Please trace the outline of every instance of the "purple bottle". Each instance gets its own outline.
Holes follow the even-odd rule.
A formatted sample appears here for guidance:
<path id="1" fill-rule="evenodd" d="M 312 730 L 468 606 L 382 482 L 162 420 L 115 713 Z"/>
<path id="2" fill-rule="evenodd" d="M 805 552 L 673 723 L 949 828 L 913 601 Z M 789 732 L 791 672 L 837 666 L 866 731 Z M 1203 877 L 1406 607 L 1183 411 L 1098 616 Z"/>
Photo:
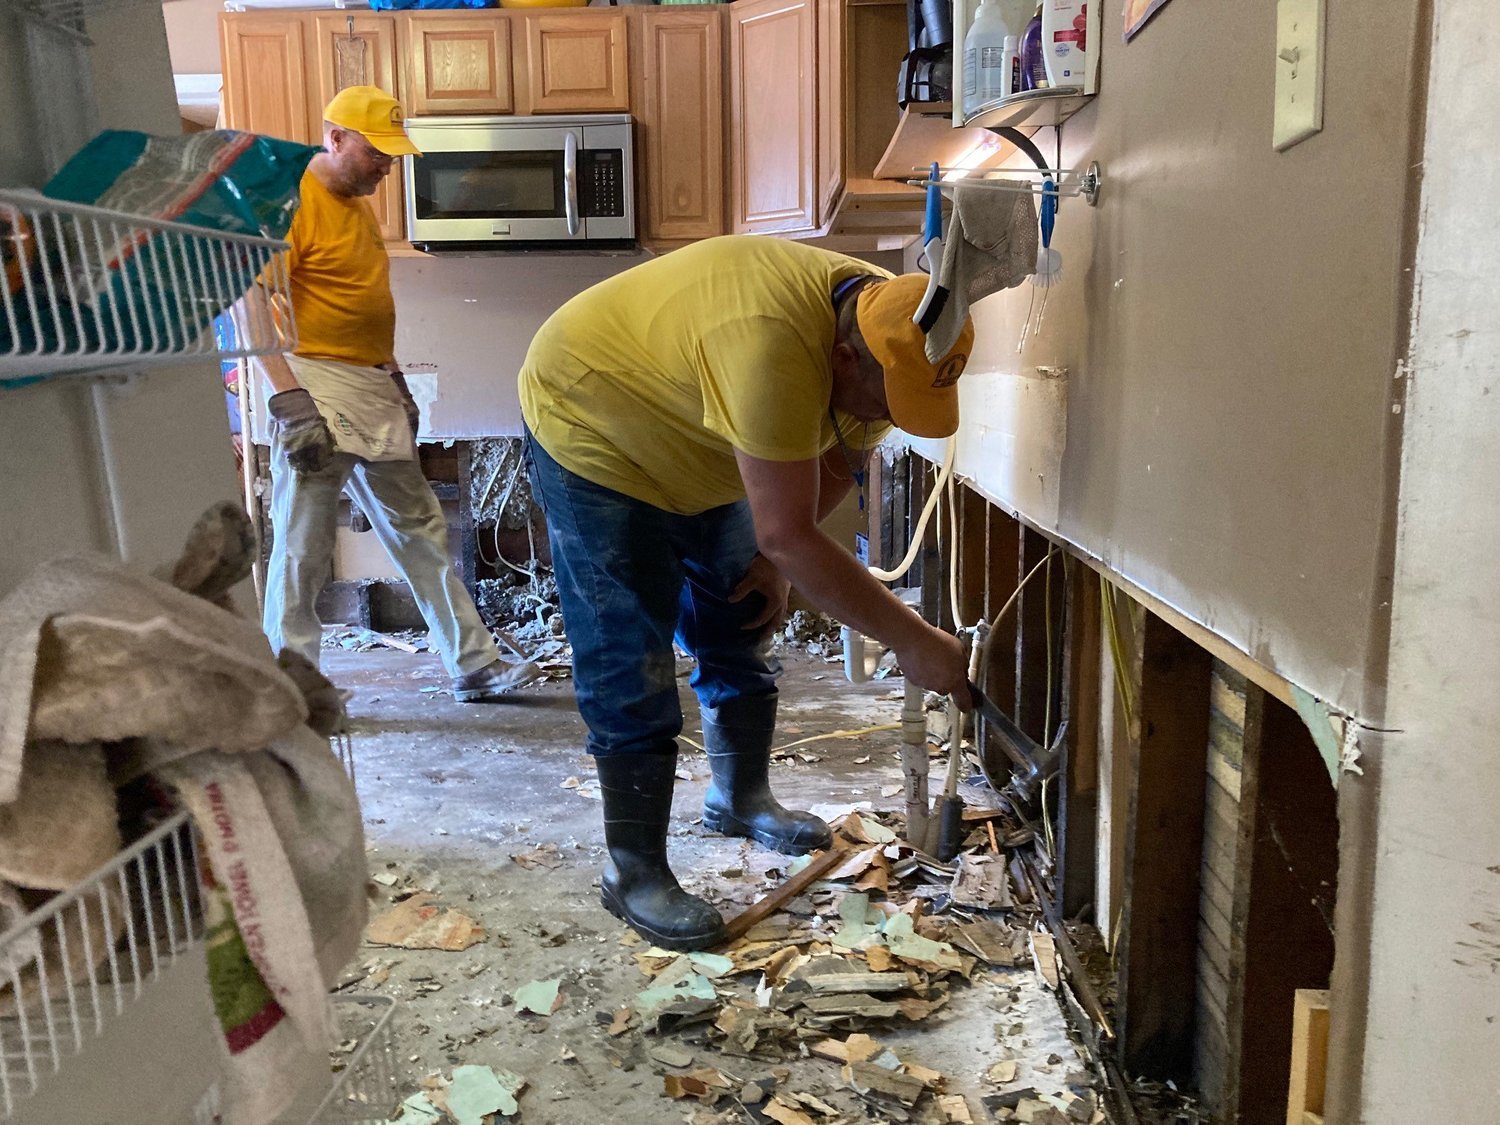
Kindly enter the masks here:
<path id="1" fill-rule="evenodd" d="M 1041 6 L 1039 5 L 1033 18 L 1026 28 L 1021 40 L 1019 51 L 1021 90 L 1030 90 L 1048 88 L 1048 81 L 1042 42 L 1042 29 Z"/>

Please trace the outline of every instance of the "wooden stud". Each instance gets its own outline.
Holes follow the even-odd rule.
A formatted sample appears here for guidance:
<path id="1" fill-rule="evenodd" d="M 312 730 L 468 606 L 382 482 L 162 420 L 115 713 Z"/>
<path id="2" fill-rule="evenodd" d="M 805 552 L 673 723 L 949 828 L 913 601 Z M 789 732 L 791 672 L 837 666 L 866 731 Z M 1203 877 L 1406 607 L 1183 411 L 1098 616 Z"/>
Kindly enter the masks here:
<path id="1" fill-rule="evenodd" d="M 1208 653 L 1154 615 L 1147 614 L 1144 630 L 1138 768 L 1127 824 L 1120 985 L 1122 1062 L 1129 1072 L 1153 1078 L 1187 1081 L 1192 1074 L 1201 863 L 1207 759 L 1211 659 Z"/>
<path id="2" fill-rule="evenodd" d="M 1063 746 L 1058 829 L 1060 844 L 1058 881 L 1062 913 L 1074 918 L 1094 901 L 1097 863 L 1099 733 L 1100 691 L 1114 688 L 1100 684 L 1098 652 L 1101 641 L 1100 602 L 1097 577 L 1089 568 L 1071 560 L 1066 588 L 1066 634 L 1063 665 L 1063 711 L 1069 727 Z"/>
<path id="3" fill-rule="evenodd" d="M 988 614 L 992 627 L 988 664 L 982 673 L 981 689 L 1003 709 L 1013 714 L 1016 694 L 1016 646 L 1018 633 L 1014 606 L 1000 621 L 994 618 L 1016 589 L 1019 576 L 1020 524 L 993 504 L 988 511 L 989 535 L 988 596 L 990 607 Z"/>
<path id="4" fill-rule="evenodd" d="M 965 624 L 972 626 L 985 612 L 986 593 L 987 503 L 981 495 L 971 488 L 960 485 L 958 489 L 958 533 L 954 541 L 958 551 L 959 589 L 959 605 Z"/>
<path id="5" fill-rule="evenodd" d="M 1039 744 L 1046 746 L 1050 732 L 1046 729 L 1050 688 L 1054 704 L 1049 712 L 1053 731 L 1060 719 L 1055 702 L 1060 684 L 1057 655 L 1063 639 L 1056 628 L 1055 610 L 1064 598 L 1060 580 L 1062 569 L 1054 555 L 1022 591 L 1017 609 L 1019 629 L 1016 709 L 1014 714 L 1017 724 Z M 1023 531 L 1017 581 L 1021 580 L 1047 557 L 1053 545 L 1046 537 L 1026 527 Z M 1048 645 L 1048 620 L 1049 608 L 1046 584 L 1050 572 L 1053 580 L 1051 595 L 1053 613 L 1052 650 Z M 1049 678 L 1049 659 L 1053 674 Z"/>

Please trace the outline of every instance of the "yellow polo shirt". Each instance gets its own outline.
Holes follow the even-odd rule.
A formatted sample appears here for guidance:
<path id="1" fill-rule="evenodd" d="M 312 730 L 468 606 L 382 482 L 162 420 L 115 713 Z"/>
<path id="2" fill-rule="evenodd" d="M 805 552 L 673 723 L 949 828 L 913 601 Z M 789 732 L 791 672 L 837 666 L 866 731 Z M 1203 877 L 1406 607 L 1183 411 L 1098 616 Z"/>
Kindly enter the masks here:
<path id="1" fill-rule="evenodd" d="M 395 309 L 389 281 L 389 260 L 372 210 L 366 198 L 343 198 L 332 194 L 310 170 L 301 180 L 301 201 L 287 238 L 291 246 L 286 258 L 292 304 L 300 338 L 296 355 L 337 360 L 371 368 L 393 360 Z"/>
<path id="2" fill-rule="evenodd" d="M 777 462 L 816 458 L 837 441 L 828 414 L 835 326 L 832 291 L 839 282 L 859 275 L 890 276 L 886 271 L 850 257 L 772 237 L 730 236 L 701 241 L 607 279 L 572 299 L 550 317 L 533 339 L 519 378 L 523 417 L 538 441 L 557 462 L 585 479 L 672 512 L 691 515 L 745 497 L 734 451 Z M 842 416 L 839 423 L 850 449 L 872 445 L 887 433 L 888 423 L 870 427 Z"/>

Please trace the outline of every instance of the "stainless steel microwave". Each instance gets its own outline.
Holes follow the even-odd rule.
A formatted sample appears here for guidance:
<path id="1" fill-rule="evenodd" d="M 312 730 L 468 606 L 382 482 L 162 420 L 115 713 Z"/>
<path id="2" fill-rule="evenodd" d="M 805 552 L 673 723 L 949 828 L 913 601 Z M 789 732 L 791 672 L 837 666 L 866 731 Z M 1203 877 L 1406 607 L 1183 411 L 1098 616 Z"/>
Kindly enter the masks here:
<path id="1" fill-rule="evenodd" d="M 405 202 L 408 239 L 420 249 L 463 248 L 629 246 L 637 240 L 631 117 L 622 114 L 519 117 L 420 117 L 407 119 L 408 134 L 423 155 L 405 158 Z"/>

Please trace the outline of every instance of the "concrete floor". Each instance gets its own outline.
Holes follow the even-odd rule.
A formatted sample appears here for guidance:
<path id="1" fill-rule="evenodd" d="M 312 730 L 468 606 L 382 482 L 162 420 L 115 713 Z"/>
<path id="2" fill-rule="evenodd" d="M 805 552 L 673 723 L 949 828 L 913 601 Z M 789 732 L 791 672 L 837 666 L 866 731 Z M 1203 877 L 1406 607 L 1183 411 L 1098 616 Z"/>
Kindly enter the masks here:
<path id="1" fill-rule="evenodd" d="M 386 650 L 361 653 L 337 649 L 324 652 L 324 671 L 349 691 L 359 792 L 364 806 L 372 873 L 396 885 L 375 887 L 372 916 L 402 887 L 421 887 L 481 922 L 489 940 L 462 952 L 366 948 L 361 959 L 376 970 L 345 989 L 392 996 L 400 1002 L 397 1054 L 415 1093 L 423 1076 L 482 1063 L 526 1076 L 520 1118 L 541 1125 L 582 1125 L 613 1117 L 626 1121 L 749 1121 L 753 1117 L 728 1099 L 713 1110 L 662 1097 L 662 1066 L 646 1053 L 659 1039 L 633 1031 L 611 1039 L 601 1022 L 648 984 L 622 940 L 623 927 L 598 904 L 597 881 L 603 861 L 600 803 L 561 784 L 594 777 L 569 682 L 543 684 L 500 706 L 460 705 L 451 700 L 437 658 Z M 904 1056 L 948 1075 L 948 1091 L 968 1095 L 975 1122 L 987 1120 L 979 1097 L 998 1092 L 983 1076 L 994 1062 L 1015 1058 L 1018 1076 L 1007 1086 L 1056 1093 L 1087 1078 L 1055 1000 L 1030 970 L 977 972 L 947 1008 L 915 1026 L 870 1032 Z M 756 894 L 754 876 L 785 863 L 784 857 L 706 832 L 697 822 L 708 769 L 703 755 L 691 751 L 680 762 L 691 780 L 678 782 L 671 861 L 683 884 L 733 913 Z M 804 750 L 821 760 L 775 765 L 773 782 L 784 801 L 801 807 L 869 800 L 876 809 L 898 809 L 901 796 L 880 797 L 900 780 L 895 732 L 813 743 Z M 850 686 L 837 665 L 798 653 L 785 657 L 780 741 L 899 720 L 900 680 Z M 702 1026 L 669 1037 L 694 1050 L 699 1061 L 745 1081 L 783 1075 L 783 1087 L 817 1095 L 848 1111 L 848 1120 L 896 1120 L 867 1110 L 840 1082 L 836 1064 L 814 1059 L 730 1059 L 705 1044 Z M 548 1018 L 516 1014 L 510 994 L 531 980 L 561 978 L 565 1004 Z M 549 842 L 560 850 L 556 868 L 528 868 L 511 859 Z M 683 681 L 687 736 L 699 740 L 696 702 Z M 382 963 L 396 962 L 380 983 Z"/>

